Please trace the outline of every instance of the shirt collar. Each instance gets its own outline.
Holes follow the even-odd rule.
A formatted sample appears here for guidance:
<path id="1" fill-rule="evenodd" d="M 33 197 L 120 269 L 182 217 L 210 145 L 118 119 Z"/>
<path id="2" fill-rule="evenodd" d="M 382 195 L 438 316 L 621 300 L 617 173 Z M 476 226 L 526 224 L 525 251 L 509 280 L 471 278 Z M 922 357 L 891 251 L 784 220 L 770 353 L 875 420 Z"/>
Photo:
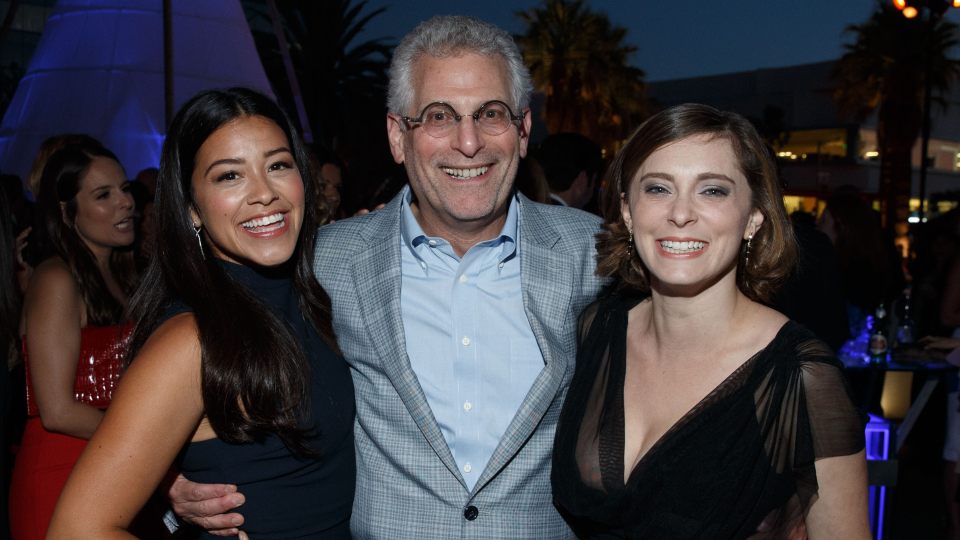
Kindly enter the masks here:
<path id="1" fill-rule="evenodd" d="M 415 217 L 410 206 L 413 194 L 408 184 L 403 189 L 401 215 L 401 237 L 407 248 L 417 259 L 423 262 L 415 247 L 422 243 L 431 240 L 424 232 Z M 505 223 L 500 234 L 497 238 L 484 242 L 480 244 L 499 242 L 502 240 L 500 256 L 498 262 L 502 263 L 515 254 L 519 241 L 519 204 L 515 193 L 510 196 L 508 210 Z"/>

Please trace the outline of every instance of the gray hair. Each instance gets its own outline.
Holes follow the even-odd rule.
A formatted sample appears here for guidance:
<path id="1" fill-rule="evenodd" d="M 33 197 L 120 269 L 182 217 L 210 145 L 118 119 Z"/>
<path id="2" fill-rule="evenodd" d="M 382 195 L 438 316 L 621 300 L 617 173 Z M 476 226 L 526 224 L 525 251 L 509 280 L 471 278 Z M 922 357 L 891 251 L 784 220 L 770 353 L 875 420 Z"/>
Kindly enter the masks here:
<path id="1" fill-rule="evenodd" d="M 529 105 L 533 84 L 518 47 L 509 33 L 477 18 L 468 16 L 435 16 L 429 20 L 421 23 L 410 33 L 404 37 L 394 51 L 389 72 L 388 109 L 393 113 L 402 115 L 409 114 L 414 98 L 413 75 L 415 62 L 424 55 L 440 58 L 472 53 L 490 57 L 502 57 L 508 66 L 510 82 L 511 107 L 517 107 L 513 114 L 518 114 Z"/>

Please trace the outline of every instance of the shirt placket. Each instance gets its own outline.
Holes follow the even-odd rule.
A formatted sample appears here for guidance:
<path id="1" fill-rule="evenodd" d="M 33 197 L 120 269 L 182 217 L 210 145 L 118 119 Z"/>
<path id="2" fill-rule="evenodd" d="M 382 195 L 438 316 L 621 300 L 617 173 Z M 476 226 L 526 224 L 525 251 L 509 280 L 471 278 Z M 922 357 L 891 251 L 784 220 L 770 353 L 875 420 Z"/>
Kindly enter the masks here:
<path id="1" fill-rule="evenodd" d="M 480 463 L 481 433 L 482 428 L 479 390 L 480 386 L 479 381 L 480 369 L 479 362 L 481 345 L 478 332 L 477 309 L 477 268 L 480 262 L 475 253 L 467 253 L 458 266 L 454 280 L 451 298 L 452 320 L 454 327 L 455 344 L 456 350 L 454 372 L 456 379 L 456 401 L 459 419 L 455 456 L 464 478 L 470 488 L 474 485 L 484 464 Z"/>

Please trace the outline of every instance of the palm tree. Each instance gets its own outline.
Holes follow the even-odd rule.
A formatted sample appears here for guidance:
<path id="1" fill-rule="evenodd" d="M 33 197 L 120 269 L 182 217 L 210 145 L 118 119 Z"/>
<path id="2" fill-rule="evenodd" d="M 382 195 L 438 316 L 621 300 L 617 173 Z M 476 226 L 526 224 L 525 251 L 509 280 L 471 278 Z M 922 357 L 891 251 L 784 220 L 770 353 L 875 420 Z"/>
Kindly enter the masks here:
<path id="1" fill-rule="evenodd" d="M 353 43 L 369 21 L 387 10 L 381 7 L 362 16 L 367 1 L 351 5 L 351 0 L 276 0 L 276 6 L 282 18 L 290 55 L 299 84 L 307 114 L 316 138 L 326 146 L 356 146 L 366 139 L 366 133 L 372 125 L 382 129 L 388 69 L 392 47 L 389 38 L 380 38 L 357 43 Z M 252 24 L 254 37 L 266 71 L 274 85 L 289 89 L 277 38 L 267 25 Z M 258 0 L 254 9 L 247 1 L 248 10 L 270 22 L 263 0 Z M 291 100 L 292 93 L 278 90 L 282 101 Z"/>
<path id="2" fill-rule="evenodd" d="M 881 2 L 869 20 L 860 25 L 851 25 L 844 32 L 855 35 L 855 42 L 843 46 L 847 51 L 836 64 L 831 75 L 838 85 L 834 96 L 841 115 L 851 115 L 861 122 L 878 109 L 877 139 L 881 162 L 881 178 L 880 193 L 885 205 L 884 214 L 886 225 L 893 228 L 896 236 L 906 236 L 912 171 L 911 160 L 912 149 L 922 127 L 924 93 L 928 50 L 932 54 L 930 68 L 934 102 L 946 106 L 942 96 L 960 76 L 960 62 L 951 58 L 949 53 L 958 43 L 957 24 L 942 19 L 933 26 L 919 18 L 907 19 L 889 3 Z"/>
<path id="3" fill-rule="evenodd" d="M 605 14 L 592 12 L 581 0 L 547 0 L 542 6 L 515 14 L 527 24 L 524 33 L 515 37 L 522 50 L 525 62 L 531 72 L 537 91 L 545 94 L 544 120 L 550 133 L 577 132 L 592 139 L 609 152 L 616 151 L 640 116 L 649 114 L 652 107 L 647 97 L 643 71 L 628 64 L 628 59 L 638 48 L 623 44 L 627 29 L 612 25 Z"/>

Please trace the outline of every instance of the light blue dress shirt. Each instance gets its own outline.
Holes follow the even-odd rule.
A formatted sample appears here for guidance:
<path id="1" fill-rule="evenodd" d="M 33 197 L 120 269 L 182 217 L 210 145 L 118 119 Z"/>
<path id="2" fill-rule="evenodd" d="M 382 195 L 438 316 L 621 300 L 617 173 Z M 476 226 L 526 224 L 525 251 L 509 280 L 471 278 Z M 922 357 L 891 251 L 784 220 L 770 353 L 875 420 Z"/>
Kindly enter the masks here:
<path id="1" fill-rule="evenodd" d="M 511 198 L 505 225 L 499 237 L 479 243 L 468 250 L 461 259 L 445 239 L 426 236 L 410 209 L 412 194 L 407 186 L 404 194 L 401 218 L 401 308 L 407 351 L 412 367 L 467 486 L 471 491 L 533 383 L 544 367 L 544 360 L 525 313 L 521 291 L 518 207 L 515 195 Z"/>

